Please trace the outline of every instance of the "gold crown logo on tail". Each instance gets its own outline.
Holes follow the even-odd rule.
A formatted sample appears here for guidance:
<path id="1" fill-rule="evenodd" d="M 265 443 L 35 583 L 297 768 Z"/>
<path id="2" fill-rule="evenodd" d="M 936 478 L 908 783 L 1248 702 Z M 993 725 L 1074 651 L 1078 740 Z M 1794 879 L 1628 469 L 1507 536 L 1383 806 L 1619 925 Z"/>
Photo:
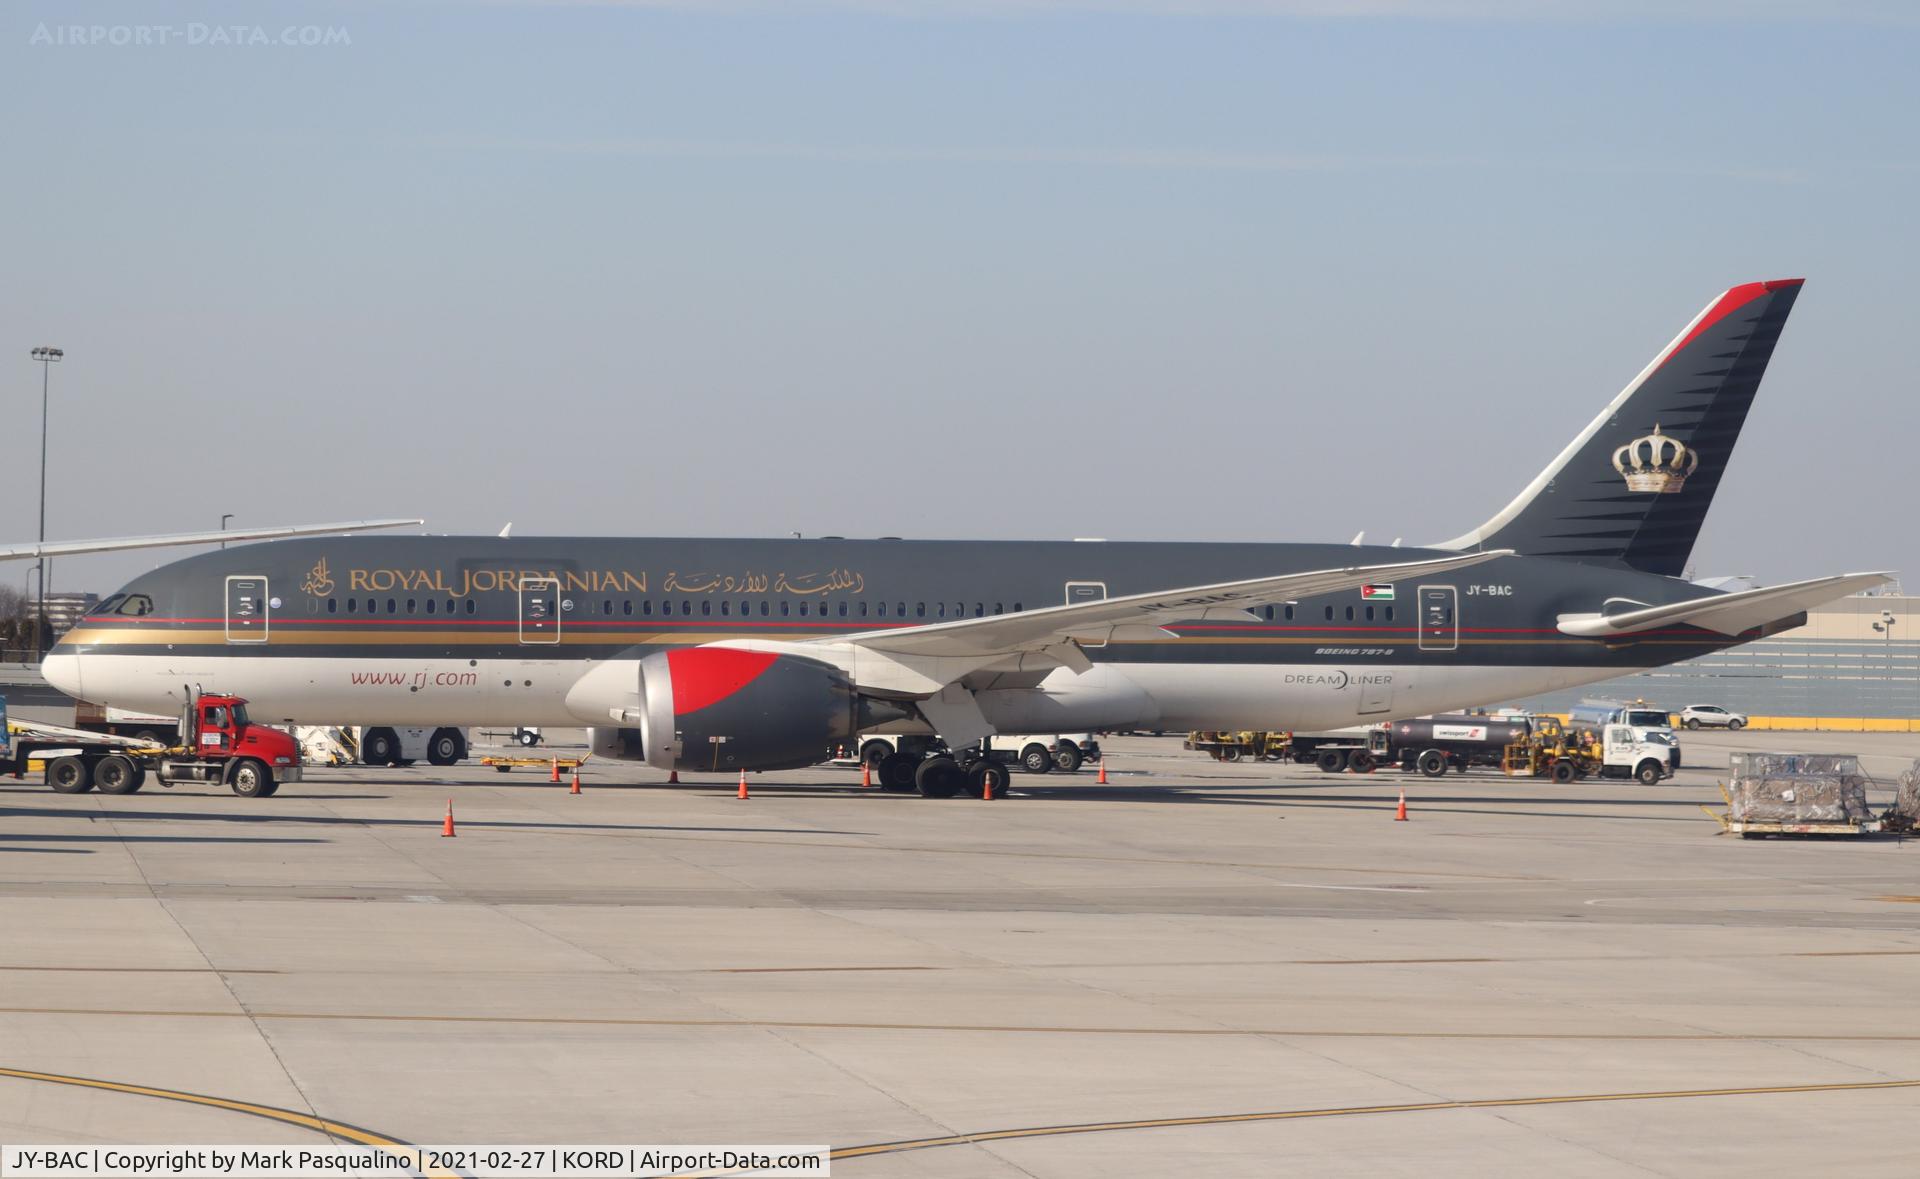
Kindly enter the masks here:
<path id="1" fill-rule="evenodd" d="M 1614 451 L 1613 466 L 1625 479 L 1628 489 L 1636 492 L 1673 493 L 1682 490 L 1687 478 L 1698 469 L 1699 454 L 1676 439 L 1660 432 L 1657 422 L 1652 433 L 1635 439 Z"/>

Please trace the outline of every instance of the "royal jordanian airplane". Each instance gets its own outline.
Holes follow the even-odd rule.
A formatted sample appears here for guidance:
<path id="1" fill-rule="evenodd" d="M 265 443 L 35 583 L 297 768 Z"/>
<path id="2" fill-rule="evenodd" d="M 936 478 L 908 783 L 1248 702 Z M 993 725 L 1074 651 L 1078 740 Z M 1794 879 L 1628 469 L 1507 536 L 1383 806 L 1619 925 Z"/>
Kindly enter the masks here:
<path id="1" fill-rule="evenodd" d="M 682 770 L 761 770 L 815 764 L 831 745 L 871 730 L 939 732 L 959 757 L 899 755 L 881 768 L 884 784 L 942 796 L 979 787 L 993 762 L 966 752 L 991 733 L 1140 728 L 1322 729 L 1513 699 L 1689 659 L 1801 624 L 1808 607 L 1885 581 L 1867 572 L 1729 594 L 1679 579 L 1801 283 L 1782 279 L 1736 286 L 1712 301 L 1513 501 L 1477 529 L 1424 549 L 1305 544 L 443 537 L 393 536 L 288 541 L 193 555 L 133 581 L 74 628 L 45 663 L 46 678 L 77 697 L 148 711 L 171 712 L 195 688 L 247 696 L 256 717 L 326 723 L 590 725 L 596 754 Z"/>

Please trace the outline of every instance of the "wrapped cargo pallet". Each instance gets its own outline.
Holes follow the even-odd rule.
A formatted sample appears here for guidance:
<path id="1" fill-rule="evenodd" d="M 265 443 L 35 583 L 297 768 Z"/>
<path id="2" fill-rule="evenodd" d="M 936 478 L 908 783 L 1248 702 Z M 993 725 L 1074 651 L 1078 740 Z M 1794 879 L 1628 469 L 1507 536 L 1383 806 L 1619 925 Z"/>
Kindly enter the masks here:
<path id="1" fill-rule="evenodd" d="M 1827 823 L 1841 824 L 1862 823 L 1871 820 L 1866 797 L 1866 782 L 1856 755 L 1756 753 L 1733 754 L 1729 819 L 1740 822 Z"/>

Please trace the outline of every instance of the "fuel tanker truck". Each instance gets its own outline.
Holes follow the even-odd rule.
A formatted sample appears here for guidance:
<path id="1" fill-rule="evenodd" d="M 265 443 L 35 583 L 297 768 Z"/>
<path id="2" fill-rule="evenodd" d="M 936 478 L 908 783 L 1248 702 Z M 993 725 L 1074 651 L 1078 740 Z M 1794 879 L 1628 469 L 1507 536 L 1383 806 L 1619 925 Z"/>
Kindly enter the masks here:
<path id="1" fill-rule="evenodd" d="M 1475 766 L 1502 768 L 1506 747 L 1527 742 L 1533 732 L 1533 719 L 1525 716 L 1444 715 L 1391 722 L 1374 730 L 1367 750 L 1375 764 L 1396 765 L 1403 771 L 1416 770 L 1429 777 L 1442 777 L 1450 768 L 1459 773 Z"/>

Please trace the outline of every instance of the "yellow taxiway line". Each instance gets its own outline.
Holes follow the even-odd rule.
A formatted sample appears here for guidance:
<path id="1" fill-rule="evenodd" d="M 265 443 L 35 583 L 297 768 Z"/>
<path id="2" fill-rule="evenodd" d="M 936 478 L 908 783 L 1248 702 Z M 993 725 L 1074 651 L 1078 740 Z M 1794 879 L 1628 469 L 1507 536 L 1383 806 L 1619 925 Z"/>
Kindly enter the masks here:
<path id="1" fill-rule="evenodd" d="M 830 1153 L 833 1161 L 927 1149 L 1015 1139 L 1133 1130 L 1452 1110 L 1491 1109 L 1565 1104 L 1859 1091 L 1920 1087 L 1920 1080 L 1885 1081 L 1571 1095 L 1430 1102 L 1133 1120 L 998 1130 L 840 1148 Z"/>

